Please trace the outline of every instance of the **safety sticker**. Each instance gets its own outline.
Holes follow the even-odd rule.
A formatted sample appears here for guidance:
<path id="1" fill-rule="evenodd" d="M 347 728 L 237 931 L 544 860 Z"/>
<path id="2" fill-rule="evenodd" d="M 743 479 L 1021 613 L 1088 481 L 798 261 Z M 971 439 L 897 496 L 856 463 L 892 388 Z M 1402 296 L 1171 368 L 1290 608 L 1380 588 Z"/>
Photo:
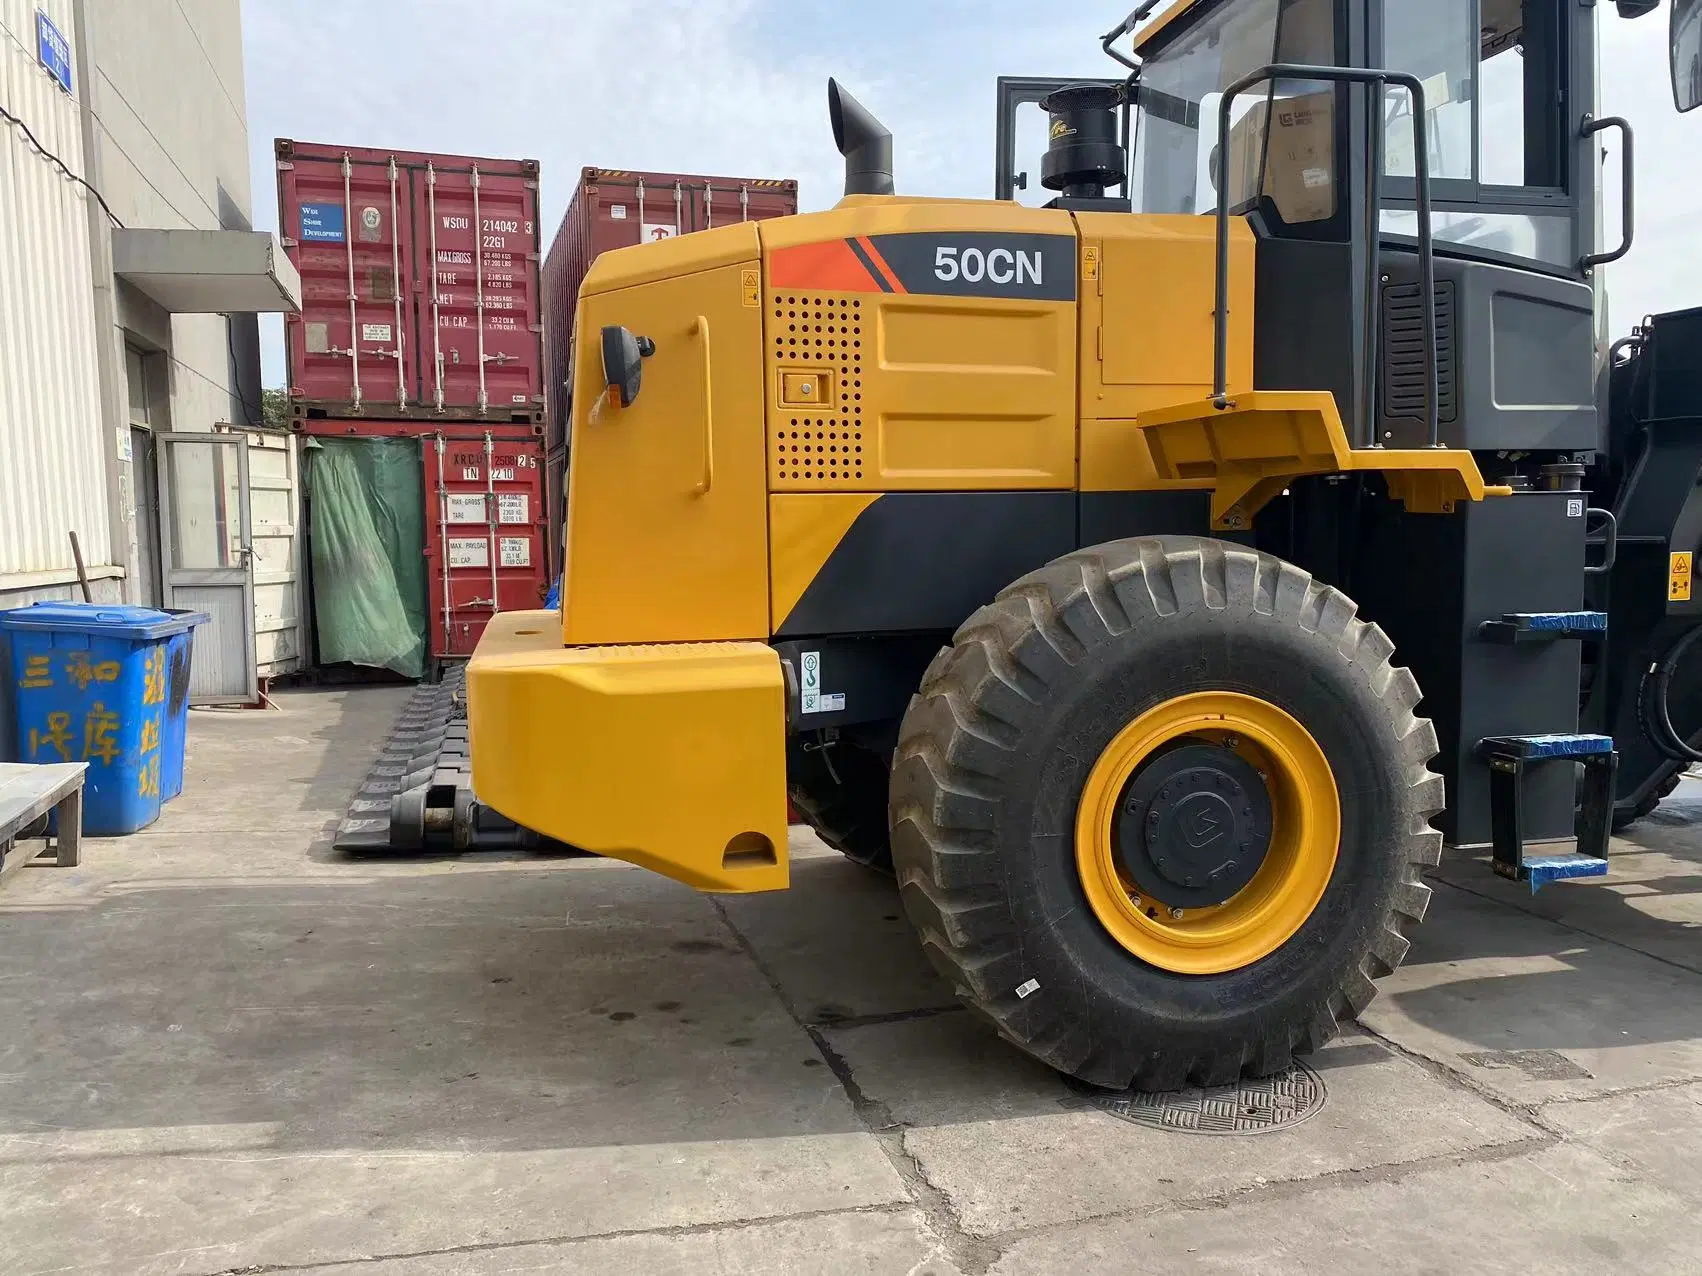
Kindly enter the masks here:
<path id="1" fill-rule="evenodd" d="M 1084 246 L 1082 254 L 1082 277 L 1084 281 L 1096 281 L 1100 275 L 1100 257 L 1101 249 L 1097 246 Z"/>
<path id="2" fill-rule="evenodd" d="M 499 523 L 504 524 L 525 524 L 529 522 L 529 495 L 525 493 L 498 493 Z"/>
<path id="3" fill-rule="evenodd" d="M 390 324 L 374 323 L 363 323 L 361 327 L 362 340 L 372 342 L 389 342 L 392 338 L 392 328 Z"/>
<path id="4" fill-rule="evenodd" d="M 759 270 L 753 268 L 741 270 L 741 283 L 742 303 L 747 308 L 756 308 L 760 306 L 760 274 Z"/>
<path id="5" fill-rule="evenodd" d="M 678 227 L 672 224 L 647 222 L 641 224 L 641 242 L 653 242 L 677 237 L 679 233 Z"/>
<path id="6" fill-rule="evenodd" d="M 449 493 L 447 497 L 447 517 L 449 522 L 457 524 L 483 524 L 487 522 L 485 499 L 484 494 Z"/>
<path id="7" fill-rule="evenodd" d="M 800 659 L 802 672 L 801 683 L 801 712 L 807 714 L 821 712 L 821 657 L 819 652 L 803 652 Z"/>
<path id="8" fill-rule="evenodd" d="M 1669 601 L 1691 601 L 1693 585 L 1693 552 L 1675 552 L 1670 554 L 1669 583 Z"/>
<path id="9" fill-rule="evenodd" d="M 524 537 L 501 537 L 500 542 L 500 566 L 505 567 L 530 567 L 530 540 Z"/>
<path id="10" fill-rule="evenodd" d="M 489 566 L 489 544 L 487 538 L 451 538 L 448 543 L 448 565 L 452 568 L 481 568 Z"/>

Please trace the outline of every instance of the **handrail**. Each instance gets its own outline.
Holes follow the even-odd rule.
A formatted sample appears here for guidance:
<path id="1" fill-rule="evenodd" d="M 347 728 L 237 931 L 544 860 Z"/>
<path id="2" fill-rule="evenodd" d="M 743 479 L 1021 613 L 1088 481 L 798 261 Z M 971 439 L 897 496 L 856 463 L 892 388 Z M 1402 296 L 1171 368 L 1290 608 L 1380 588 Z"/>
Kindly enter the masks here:
<path id="1" fill-rule="evenodd" d="M 694 489 L 697 495 L 705 495 L 711 490 L 714 476 L 714 459 L 712 358 L 709 321 L 705 315 L 698 315 L 691 326 L 690 334 L 702 336 L 704 357 L 702 382 L 704 391 L 703 426 L 703 468 L 701 480 Z"/>
<path id="2" fill-rule="evenodd" d="M 1439 447 L 1439 399 L 1436 341 L 1436 311 L 1425 98 L 1423 83 L 1413 74 L 1384 69 L 1271 64 L 1244 75 L 1225 90 L 1220 103 L 1217 156 L 1219 195 L 1216 216 L 1216 290 L 1214 322 L 1214 408 L 1227 411 L 1229 270 L 1230 262 L 1228 164 L 1232 103 L 1237 96 L 1258 84 L 1283 80 L 1309 80 L 1361 84 L 1378 91 L 1377 109 L 1367 111 L 1367 201 L 1365 365 L 1361 389 L 1361 418 L 1366 447 L 1381 446 L 1376 437 L 1376 376 L 1380 341 L 1380 296 L 1382 89 L 1389 82 L 1407 89 L 1412 99 L 1420 283 L 1424 333 L 1428 446 Z"/>
<path id="3" fill-rule="evenodd" d="M 1617 248 L 1599 253 L 1594 252 L 1583 255 L 1579 263 L 1580 270 L 1587 274 L 1598 266 L 1618 261 L 1627 255 L 1633 246 L 1635 223 L 1635 138 L 1631 125 L 1625 118 L 1614 116 L 1597 118 L 1586 116 L 1581 132 L 1584 137 L 1592 137 L 1609 128 L 1618 129 L 1622 136 L 1622 232 L 1621 243 Z"/>

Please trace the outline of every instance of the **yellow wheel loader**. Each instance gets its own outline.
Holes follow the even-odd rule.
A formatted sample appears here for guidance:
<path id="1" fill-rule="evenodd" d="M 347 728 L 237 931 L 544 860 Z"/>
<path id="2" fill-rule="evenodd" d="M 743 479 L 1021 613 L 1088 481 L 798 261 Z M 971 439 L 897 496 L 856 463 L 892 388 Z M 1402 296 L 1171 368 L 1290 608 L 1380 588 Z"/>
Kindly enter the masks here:
<path id="1" fill-rule="evenodd" d="M 1608 551 L 1580 481 L 1598 444 L 1596 270 L 1630 245 L 1601 251 L 1598 207 L 1600 135 L 1630 126 L 1595 115 L 1594 6 L 1553 0 L 1194 0 L 1140 9 L 1102 39 L 1120 74 L 1099 82 L 1001 81 L 997 199 L 919 199 L 893 193 L 891 135 L 836 84 L 828 92 L 847 193 L 830 211 L 720 228 L 602 255 L 579 297 L 562 608 L 494 620 L 467 674 L 474 783 L 483 800 L 531 829 L 714 892 L 786 887 L 788 797 L 832 847 L 892 875 L 923 947 L 960 996 L 1022 1050 L 1092 1084 L 1162 1088 L 1273 1072 L 1329 1038 L 1403 958 L 1443 844 L 1487 850 L 1497 873 L 1535 885 L 1605 871 L 1614 741 L 1579 731 L 1579 654 L 1605 620 L 1584 606 L 1586 574 Z M 1036 103 L 1046 112 L 1045 207 L 1016 203 L 1019 116 Z"/>

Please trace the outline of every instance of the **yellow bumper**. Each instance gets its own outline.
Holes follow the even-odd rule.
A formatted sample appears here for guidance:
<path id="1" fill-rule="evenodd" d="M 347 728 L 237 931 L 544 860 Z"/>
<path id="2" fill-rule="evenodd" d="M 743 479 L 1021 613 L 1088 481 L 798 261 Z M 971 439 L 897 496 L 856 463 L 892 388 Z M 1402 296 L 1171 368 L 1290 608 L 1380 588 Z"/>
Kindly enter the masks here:
<path id="1" fill-rule="evenodd" d="M 556 612 L 516 612 L 493 618 L 468 666 L 467 691 L 474 788 L 482 801 L 526 827 L 586 850 L 640 865 L 705 891 L 748 892 L 782 889 L 788 885 L 784 683 L 779 659 L 771 647 L 750 642 L 563 648 Z"/>

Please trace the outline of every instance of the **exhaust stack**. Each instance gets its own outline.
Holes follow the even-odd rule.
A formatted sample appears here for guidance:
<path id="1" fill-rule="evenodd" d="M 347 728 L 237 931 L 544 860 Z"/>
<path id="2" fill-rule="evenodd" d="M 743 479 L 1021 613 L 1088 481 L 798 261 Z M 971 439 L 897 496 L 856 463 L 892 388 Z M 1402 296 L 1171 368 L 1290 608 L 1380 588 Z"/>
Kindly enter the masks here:
<path id="1" fill-rule="evenodd" d="M 845 159 L 845 194 L 890 195 L 894 193 L 892 135 L 874 116 L 831 78 L 828 87 L 829 112 L 836 147 Z"/>

